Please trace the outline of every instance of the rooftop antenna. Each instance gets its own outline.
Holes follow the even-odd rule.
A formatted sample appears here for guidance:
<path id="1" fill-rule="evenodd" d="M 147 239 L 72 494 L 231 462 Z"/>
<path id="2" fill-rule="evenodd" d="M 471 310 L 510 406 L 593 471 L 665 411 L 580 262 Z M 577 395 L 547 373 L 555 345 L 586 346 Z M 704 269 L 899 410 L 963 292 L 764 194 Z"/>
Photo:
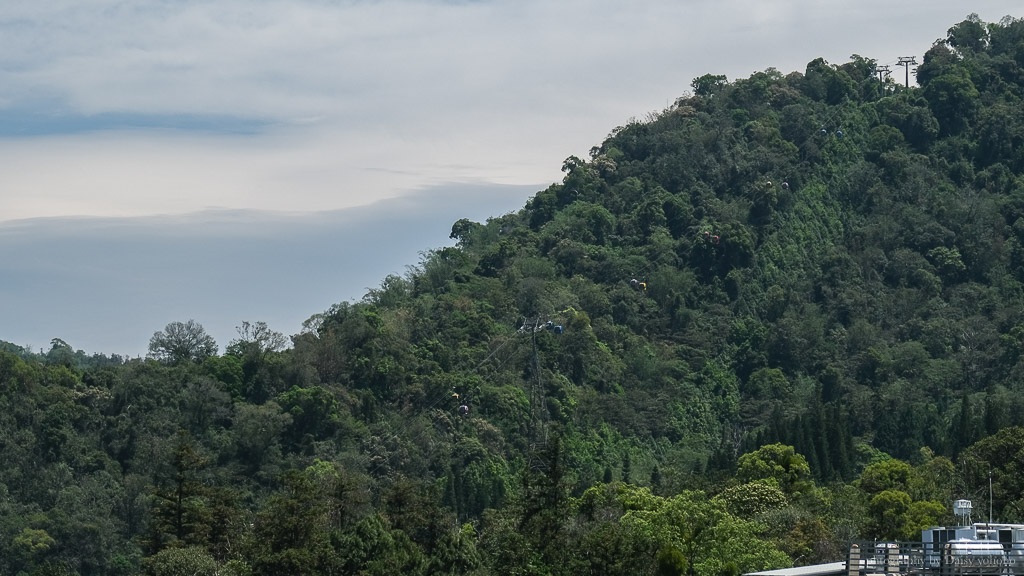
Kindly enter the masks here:
<path id="1" fill-rule="evenodd" d="M 989 517 L 989 524 L 991 524 L 993 520 L 993 512 L 992 514 L 993 506 L 992 481 L 992 472 L 990 469 L 989 474 L 989 494 L 990 498 Z"/>

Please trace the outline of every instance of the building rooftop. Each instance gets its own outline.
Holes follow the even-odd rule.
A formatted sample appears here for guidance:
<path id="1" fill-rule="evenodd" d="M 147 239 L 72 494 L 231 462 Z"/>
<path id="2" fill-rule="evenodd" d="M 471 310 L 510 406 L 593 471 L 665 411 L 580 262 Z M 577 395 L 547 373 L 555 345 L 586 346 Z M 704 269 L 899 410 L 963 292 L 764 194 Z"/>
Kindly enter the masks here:
<path id="1" fill-rule="evenodd" d="M 830 576 L 838 574 L 842 574 L 846 572 L 846 562 L 844 561 L 830 563 L 780 569 L 749 573 L 743 576 Z"/>

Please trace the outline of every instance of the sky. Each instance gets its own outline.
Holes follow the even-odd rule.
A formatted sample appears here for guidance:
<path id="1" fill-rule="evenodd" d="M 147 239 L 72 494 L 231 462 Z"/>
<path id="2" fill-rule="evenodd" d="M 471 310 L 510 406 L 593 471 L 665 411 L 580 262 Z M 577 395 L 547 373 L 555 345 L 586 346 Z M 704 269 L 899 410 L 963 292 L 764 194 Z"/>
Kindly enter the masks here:
<path id="1" fill-rule="evenodd" d="M 0 4 L 0 339 L 39 350 L 56 337 L 85 352 L 144 356 L 151 335 L 171 321 L 198 320 L 224 348 L 243 321 L 263 321 L 287 335 L 298 333 L 302 321 L 338 302 L 357 300 L 389 274 L 405 274 L 427 250 L 449 244 L 450 225 L 463 216 L 479 221 L 519 209 L 532 194 L 559 180 L 562 160 L 571 155 L 583 157 L 616 127 L 666 108 L 687 91 L 693 78 L 709 72 L 739 79 L 771 66 L 787 74 L 819 56 L 838 65 L 855 53 L 883 64 L 922 54 L 954 24 L 976 11 L 985 22 L 1024 15 L 1018 1 L 986 0 L 639 0 L 632 2 L 597 0 L 11 0 Z"/>

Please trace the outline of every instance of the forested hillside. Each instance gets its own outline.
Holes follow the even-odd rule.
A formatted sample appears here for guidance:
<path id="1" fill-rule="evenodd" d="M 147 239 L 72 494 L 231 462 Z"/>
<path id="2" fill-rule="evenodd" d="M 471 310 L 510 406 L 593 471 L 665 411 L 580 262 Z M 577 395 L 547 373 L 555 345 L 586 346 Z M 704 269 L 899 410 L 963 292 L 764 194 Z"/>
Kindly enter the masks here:
<path id="1" fill-rule="evenodd" d="M 59 339 L 40 354 L 6 343 L 0 364 L 0 574 L 165 575 L 433 574 L 734 576 L 742 572 L 840 559 L 849 540 L 918 539 L 920 528 L 952 520 L 952 498 L 982 498 L 992 471 L 995 516 L 1002 521 L 1024 522 L 1024 146 L 1024 19 L 985 23 L 972 15 L 924 53 L 915 88 L 878 80 L 873 60 L 855 55 L 839 66 L 817 58 L 802 72 L 763 71 L 741 80 L 705 75 L 668 109 L 618 127 L 585 158 L 565 159 L 563 181 L 537 193 L 520 212 L 452 226 L 454 246 L 430 251 L 404 276 L 390 276 L 357 303 L 343 302 L 311 317 L 290 340 L 261 322 L 245 323 L 223 354 L 195 321 L 173 323 L 153 335 L 150 359 L 86 356 Z"/>

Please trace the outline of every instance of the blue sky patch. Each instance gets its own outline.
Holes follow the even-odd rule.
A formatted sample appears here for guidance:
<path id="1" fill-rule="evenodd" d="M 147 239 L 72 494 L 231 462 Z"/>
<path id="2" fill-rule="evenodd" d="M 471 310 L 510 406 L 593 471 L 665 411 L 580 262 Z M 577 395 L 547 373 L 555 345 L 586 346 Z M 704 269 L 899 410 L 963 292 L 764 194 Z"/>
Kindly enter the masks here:
<path id="1" fill-rule="evenodd" d="M 0 137 L 25 137 L 76 134 L 113 130 L 149 129 L 182 131 L 213 134 L 258 134 L 270 126 L 270 122 L 249 118 L 219 115 L 203 115 L 187 114 L 159 115 L 128 113 L 105 113 L 93 115 L 78 115 L 63 113 L 48 114 L 39 112 L 15 109 L 0 110 Z"/>

